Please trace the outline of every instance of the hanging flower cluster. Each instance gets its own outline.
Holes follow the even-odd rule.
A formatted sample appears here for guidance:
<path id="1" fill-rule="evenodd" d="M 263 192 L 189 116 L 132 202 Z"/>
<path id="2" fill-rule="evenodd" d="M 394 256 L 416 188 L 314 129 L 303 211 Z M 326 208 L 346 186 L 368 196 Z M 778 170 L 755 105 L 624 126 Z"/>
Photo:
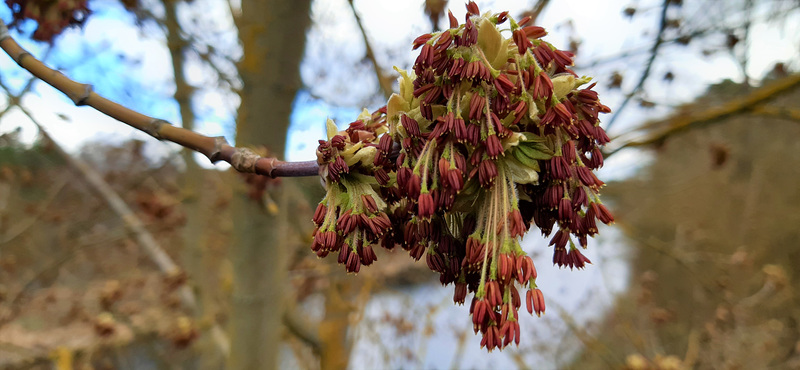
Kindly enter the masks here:
<path id="1" fill-rule="evenodd" d="M 476 4 L 469 2 L 466 22 L 460 25 L 450 13 L 450 30 L 419 36 L 413 45 L 421 50 L 411 72 L 400 71 L 399 92 L 391 97 L 385 107 L 372 114 L 365 111 L 341 133 L 329 120 L 327 141 L 320 141 L 318 160 L 328 193 L 314 213 L 316 228 L 312 249 L 320 258 L 335 252 L 348 272 L 357 272 L 377 259 L 373 248 L 379 245 L 390 250 L 399 246 L 417 260 L 424 257 L 430 269 L 440 274 L 441 284 L 455 286 L 454 302 L 464 304 L 468 293 L 473 293 L 470 311 L 475 332 L 483 335 L 481 344 L 489 350 L 520 342 L 518 312 L 524 301 L 528 312 L 540 315 L 545 311 L 544 297 L 536 282 L 537 274 L 534 264 L 518 242 L 534 223 L 545 236 L 552 234 L 553 264 L 581 269 L 590 262 L 579 250 L 587 247 L 587 238 L 597 233 L 596 220 L 609 224 L 614 220 L 597 195 L 603 184 L 592 172 L 604 163 L 599 147 L 610 141 L 598 122 L 598 114 L 610 111 L 590 88 L 579 88 L 591 79 L 577 76 L 569 69 L 573 54 L 559 50 L 539 38 L 547 34 L 542 27 L 527 25 L 529 18 L 516 22 L 506 13 L 481 15 Z M 524 299 L 516 286 L 525 289 Z"/>
<path id="2" fill-rule="evenodd" d="M 91 13 L 87 0 L 6 0 L 6 4 L 11 11 L 13 19 L 8 26 L 11 28 L 18 28 L 22 26 L 23 21 L 30 19 L 34 20 L 38 25 L 32 36 L 34 40 L 52 42 L 53 38 L 62 33 L 68 26 L 82 26 Z"/>

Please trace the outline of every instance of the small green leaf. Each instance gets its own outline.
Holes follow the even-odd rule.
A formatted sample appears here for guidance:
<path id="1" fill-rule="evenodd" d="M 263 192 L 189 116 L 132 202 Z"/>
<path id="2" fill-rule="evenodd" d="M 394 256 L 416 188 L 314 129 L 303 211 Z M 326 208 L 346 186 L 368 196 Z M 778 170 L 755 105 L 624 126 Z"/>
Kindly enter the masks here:
<path id="1" fill-rule="evenodd" d="M 576 87 L 576 79 L 572 74 L 568 73 L 564 73 L 556 76 L 551 79 L 553 84 L 553 91 L 557 99 L 560 100 L 564 98 L 568 94 Z"/>
<path id="2" fill-rule="evenodd" d="M 539 167 L 538 160 L 529 156 L 524 152 L 526 151 L 519 146 L 511 151 L 513 157 L 516 161 L 525 166 L 532 169 L 538 169 Z"/>
<path id="3" fill-rule="evenodd" d="M 491 63 L 497 58 L 503 44 L 503 39 L 504 39 L 495 26 L 490 20 L 483 18 L 478 27 L 478 46 L 482 49 L 487 60 Z"/>
<path id="4" fill-rule="evenodd" d="M 496 57 L 491 63 L 492 67 L 496 69 L 500 69 L 508 63 L 509 53 L 509 46 L 512 39 L 504 38 Z"/>
<path id="5" fill-rule="evenodd" d="M 331 140 L 334 136 L 338 134 L 338 128 L 335 123 L 332 119 L 328 118 L 326 123 L 327 135 L 328 140 Z"/>
<path id="6" fill-rule="evenodd" d="M 521 152 L 524 156 L 534 160 L 549 160 L 554 154 L 547 146 L 542 143 L 521 143 L 516 149 Z"/>
<path id="7" fill-rule="evenodd" d="M 513 158 L 508 158 L 506 161 L 512 180 L 517 183 L 524 184 L 533 184 L 538 183 L 538 172 L 533 169 L 532 167 L 527 164 L 520 162 Z M 532 161 L 533 165 L 538 169 L 538 161 Z"/>
<path id="8" fill-rule="evenodd" d="M 394 92 L 389 99 L 387 103 L 387 116 L 391 119 L 395 119 L 402 112 L 406 111 L 410 108 L 408 102 L 399 95 Z"/>
<path id="9" fill-rule="evenodd" d="M 525 138 L 521 141 L 526 142 L 542 143 L 547 141 L 544 137 L 528 132 L 524 132 L 522 133 Z"/>
<path id="10" fill-rule="evenodd" d="M 407 102 L 411 102 L 413 98 L 413 93 L 414 89 L 413 82 L 416 77 L 412 70 L 410 76 L 408 71 L 400 69 L 395 66 L 394 69 L 401 75 L 398 79 L 400 97 L 404 99 Z"/>

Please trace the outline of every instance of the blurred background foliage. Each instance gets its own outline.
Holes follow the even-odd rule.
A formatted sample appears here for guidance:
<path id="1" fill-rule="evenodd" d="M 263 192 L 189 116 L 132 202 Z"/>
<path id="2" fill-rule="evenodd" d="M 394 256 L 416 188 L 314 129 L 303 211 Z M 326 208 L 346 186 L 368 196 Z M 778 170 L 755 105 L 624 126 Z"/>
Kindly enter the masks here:
<path id="1" fill-rule="evenodd" d="M 800 205 L 800 94 L 796 74 L 800 30 L 796 27 L 799 2 L 785 0 L 630 1 L 602 7 L 602 12 L 583 2 L 570 3 L 571 15 L 552 21 L 562 5 L 543 1 L 478 3 L 483 11 L 511 10 L 518 17 L 530 15 L 548 26 L 550 41 L 577 52 L 577 73 L 597 76 L 601 98 L 615 111 L 609 132 L 618 136 L 606 151 L 610 155 L 602 179 L 611 178 L 603 193 L 617 216 L 624 238 L 602 240 L 592 267 L 605 275 L 631 276 L 618 296 L 610 288 L 583 290 L 579 296 L 552 302 L 546 319 L 522 323 L 529 341 L 520 348 L 488 354 L 478 351 L 463 307 L 449 322 L 451 297 L 436 290 L 435 276 L 398 252 L 379 254 L 379 263 L 356 276 L 348 276 L 330 260 L 318 260 L 310 253 L 311 213 L 323 193 L 318 179 L 267 179 L 202 168 L 192 155 L 173 147 L 119 131 L 87 144 L 74 137 L 88 137 L 93 129 L 109 123 L 66 106 L 9 60 L 3 60 L 0 114 L 0 368 L 240 368 L 261 358 L 236 352 L 238 342 L 247 348 L 274 348 L 279 361 L 260 368 L 800 368 L 800 310 L 793 283 L 798 280 Z M 311 144 L 288 144 L 287 156 L 304 145 L 311 145 L 321 136 L 324 116 L 343 117 L 340 124 L 352 119 L 360 106 L 379 107 L 395 75 L 389 67 L 407 67 L 413 60 L 409 44 L 418 35 L 447 23 L 445 8 L 463 15 L 463 4 L 438 0 L 416 2 L 316 1 L 294 15 L 312 20 L 292 35 L 308 41 L 295 57 L 265 51 L 271 43 L 256 38 L 257 30 L 272 27 L 267 14 L 294 1 L 271 1 L 265 11 L 255 1 L 8 1 L 2 14 L 16 36 L 40 58 L 124 104 L 210 135 L 234 136 L 236 130 L 262 130 L 273 148 L 258 148 L 280 154 L 286 134 L 307 136 Z M 283 220 L 254 225 L 273 229 L 270 239 L 249 241 L 271 252 L 248 258 L 242 246 L 249 242 L 234 237 L 241 220 Z M 278 82 L 256 74 L 242 57 L 264 52 L 263 65 L 281 61 L 298 77 Z M 608 24 L 628 22 L 627 33 L 602 42 L 576 20 L 588 14 Z M 274 101 L 283 115 L 258 114 L 259 96 L 247 87 L 284 97 Z M 253 335 L 232 329 L 232 318 L 246 325 L 279 329 Z M 275 287 L 285 299 L 274 306 L 255 293 Z M 154 263 L 153 248 L 164 252 L 180 269 Z M 103 38 L 103 31 L 122 23 L 134 30 Z M 703 75 L 732 66 L 731 81 Z M 558 272 L 554 279 L 569 285 L 573 276 L 590 272 Z M 545 270 L 549 251 L 539 241 L 539 267 Z M 625 244 L 624 254 L 608 255 L 609 243 Z M 58 35 L 63 20 L 84 25 Z M 386 11 L 407 14 L 400 28 Z M 587 322 L 577 316 L 596 309 L 598 318 Z M 58 13 L 51 10 L 64 3 L 79 11 Z M 753 36 L 772 35 L 763 29 L 779 29 L 780 40 Z M 612 259 L 624 261 L 624 272 L 610 268 Z M 25 9 L 40 9 L 37 23 Z M 260 277 L 276 268 L 286 273 Z M 266 143 L 238 140 L 254 147 Z M 256 271 L 243 276 L 243 265 Z M 279 31 L 265 36 L 287 38 Z"/>
<path id="2" fill-rule="evenodd" d="M 608 185 L 606 197 L 614 200 L 619 222 L 634 249 L 630 290 L 619 299 L 617 306 L 596 336 L 588 339 L 587 346 L 593 350 L 583 352 L 576 363 L 575 368 L 605 368 L 610 364 L 618 368 L 623 362 L 634 368 L 646 368 L 678 359 L 684 368 L 795 368 L 800 366 L 800 313 L 796 288 L 800 255 L 797 206 L 800 202 L 800 189 L 797 185 L 800 154 L 796 135 L 800 134 L 799 120 L 786 116 L 747 112 L 730 116 L 690 131 L 673 135 L 656 146 L 654 160 L 634 177 Z M 685 109 L 712 109 L 740 96 L 752 93 L 754 88 L 728 81 L 711 87 L 707 94 Z M 796 89 L 791 93 L 775 97 L 766 106 L 772 111 L 788 113 L 797 110 L 800 92 Z"/>

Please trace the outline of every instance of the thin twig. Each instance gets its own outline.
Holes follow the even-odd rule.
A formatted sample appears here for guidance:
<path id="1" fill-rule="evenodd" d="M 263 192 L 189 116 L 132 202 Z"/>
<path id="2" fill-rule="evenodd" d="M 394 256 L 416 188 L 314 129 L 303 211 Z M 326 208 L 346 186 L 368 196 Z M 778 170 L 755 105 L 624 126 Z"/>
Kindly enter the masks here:
<path id="1" fill-rule="evenodd" d="M 385 97 L 389 98 L 393 92 L 392 89 L 392 83 L 391 79 L 386 77 L 376 58 L 376 57 L 369 41 L 367 33 L 355 8 L 353 0 L 348 0 L 357 24 L 362 34 L 366 50 L 366 55 L 373 65 L 379 85 Z"/>
<path id="2" fill-rule="evenodd" d="M 743 50 L 739 59 L 739 63 L 741 67 L 745 85 L 751 86 L 751 77 L 747 71 L 749 59 L 748 54 L 750 46 L 750 37 L 752 21 L 753 0 L 746 0 L 744 6 L 745 22 L 743 26 L 744 30 L 743 45 Z M 733 48 L 731 48 L 732 52 Z"/>
<path id="3" fill-rule="evenodd" d="M 50 191 L 44 201 L 40 203 L 41 210 L 35 214 L 9 227 L 7 232 L 3 234 L 0 240 L 0 245 L 2 245 L 10 242 L 22 234 L 38 222 L 41 217 L 46 211 L 50 204 L 55 200 L 57 196 L 66 184 L 66 179 L 61 179 Z"/>
<path id="4" fill-rule="evenodd" d="M 625 148 L 651 145 L 661 142 L 671 135 L 697 125 L 719 120 L 728 116 L 752 109 L 755 113 L 764 114 L 782 112 L 781 110 L 769 108 L 761 104 L 779 94 L 790 90 L 800 85 L 800 74 L 795 74 L 762 87 L 741 98 L 733 99 L 720 106 L 707 109 L 695 114 L 682 114 L 647 124 L 639 129 L 639 131 L 666 125 L 665 129 L 656 132 L 641 140 L 633 140 L 625 142 L 613 150 L 603 155 L 607 158 Z M 619 142 L 615 137 L 612 141 Z"/>
<path id="5" fill-rule="evenodd" d="M 282 321 L 288 331 L 302 342 L 310 347 L 314 353 L 318 355 L 321 353 L 322 341 L 319 336 L 315 327 L 313 327 L 295 310 L 285 309 L 282 317 Z"/>
<path id="6" fill-rule="evenodd" d="M 152 235 L 146 228 L 143 223 L 121 198 L 102 177 L 99 173 L 86 163 L 70 155 L 53 140 L 42 126 L 25 107 L 18 106 L 37 127 L 46 140 L 51 142 L 56 152 L 64 158 L 71 167 L 80 173 L 87 182 L 106 202 L 109 206 L 123 221 L 125 225 L 132 233 L 137 242 L 143 249 L 147 255 L 156 265 L 163 274 L 177 274 L 182 270 L 160 246 Z M 211 329 L 211 334 L 223 355 L 227 356 L 230 350 L 230 344 L 222 329 L 215 322 Z M 197 298 L 188 286 L 182 285 L 178 291 L 181 301 L 185 307 L 192 311 L 197 310 Z"/>
<path id="7" fill-rule="evenodd" d="M 189 130 L 174 126 L 163 120 L 153 118 L 132 110 L 105 98 L 94 92 L 91 85 L 78 83 L 50 68 L 35 58 L 18 44 L 9 34 L 6 24 L 0 20 L 0 47 L 23 68 L 69 97 L 77 106 L 88 105 L 108 116 L 146 133 L 160 140 L 166 140 L 204 154 L 212 162 L 225 161 L 238 171 L 276 177 L 317 176 L 319 167 L 316 161 L 294 162 L 284 162 L 272 157 L 261 157 L 250 149 L 231 147 L 223 137 L 208 137 Z"/>
<path id="8" fill-rule="evenodd" d="M 587 64 L 576 64 L 576 69 L 589 69 L 593 68 L 646 52 L 652 49 L 652 46 L 642 45 L 609 55 L 597 57 Z M 680 43 L 693 39 L 699 36 L 704 36 L 711 33 L 724 30 L 724 28 L 710 27 L 711 28 L 702 29 L 683 34 L 667 39 L 662 39 L 662 45 Z"/>
<path id="9" fill-rule="evenodd" d="M 0 118 L 1 118 L 10 111 L 13 107 L 18 105 L 21 100 L 22 96 L 29 92 L 33 85 L 36 80 L 36 77 L 28 79 L 23 88 L 18 94 L 12 94 L 9 88 L 3 84 L 2 80 L 0 80 L 0 85 L 6 92 L 8 96 L 8 103 L 6 107 L 0 113 Z M 42 59 L 45 60 L 47 59 L 53 49 L 52 47 L 48 47 Z"/>
<path id="10" fill-rule="evenodd" d="M 650 56 L 643 73 L 637 84 L 631 92 L 626 96 L 624 100 L 610 120 L 605 130 L 610 130 L 616 120 L 621 114 L 636 93 L 640 91 L 649 75 L 653 64 L 656 58 L 659 49 L 663 42 L 663 34 L 666 28 L 667 10 L 669 6 L 670 0 L 664 0 L 660 20 L 659 30 L 653 46 L 651 47 Z"/>
<path id="11" fill-rule="evenodd" d="M 537 24 L 538 17 L 540 16 L 544 9 L 549 4 L 550 0 L 538 0 L 531 9 L 523 14 L 530 16 L 531 18 L 530 24 Z"/>
<path id="12" fill-rule="evenodd" d="M 610 347 L 583 329 L 578 326 L 574 319 L 564 307 L 554 300 L 550 300 L 547 304 L 556 310 L 569 331 L 583 344 L 585 348 L 598 355 L 605 364 L 610 368 L 615 368 L 619 367 L 614 365 L 620 362 L 615 358 L 614 353 Z"/>

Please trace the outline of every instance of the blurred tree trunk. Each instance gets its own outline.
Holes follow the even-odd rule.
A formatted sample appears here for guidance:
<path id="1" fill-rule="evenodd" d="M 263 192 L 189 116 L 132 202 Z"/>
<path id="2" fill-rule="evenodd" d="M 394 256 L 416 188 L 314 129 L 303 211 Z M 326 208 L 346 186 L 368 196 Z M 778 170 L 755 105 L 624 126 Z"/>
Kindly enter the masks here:
<path id="1" fill-rule="evenodd" d="M 199 193 L 203 174 L 200 168 L 193 158 L 194 151 L 183 147 L 181 155 L 186 167 L 182 184 L 182 203 L 186 216 L 186 223 L 183 234 L 182 265 L 192 279 L 201 278 L 202 256 L 202 227 L 204 215 L 199 212 Z M 171 55 L 174 79 L 176 87 L 174 97 L 179 106 L 182 127 L 190 130 L 194 129 L 195 116 L 190 102 L 195 89 L 186 82 L 184 74 L 184 53 L 188 43 L 180 36 L 181 28 L 177 18 L 178 1 L 165 1 L 165 20 L 167 31 L 167 43 Z"/>
<path id="2" fill-rule="evenodd" d="M 244 52 L 239 71 L 244 87 L 241 92 L 241 104 L 238 112 L 236 142 L 238 146 L 266 146 L 273 155 L 281 158 L 285 149 L 285 141 L 293 100 L 300 85 L 299 66 L 304 50 L 306 29 L 309 23 L 310 0 L 242 0 L 242 13 L 236 20 Z M 288 211 L 279 186 L 269 195 L 279 203 L 278 214 L 269 214 L 260 203 L 248 198 L 242 189 L 236 192 L 232 203 L 235 228 L 231 259 L 234 267 L 234 285 L 231 321 L 232 346 L 228 366 L 233 369 L 276 369 L 280 346 L 280 329 L 286 280 L 286 222 Z"/>
<path id="3" fill-rule="evenodd" d="M 321 341 L 320 362 L 320 370 L 327 370 L 346 369 L 349 363 L 353 342 L 352 338 L 347 337 L 353 323 L 351 319 L 352 314 L 363 317 L 363 312 L 358 311 L 365 307 L 374 282 L 369 277 L 361 276 L 356 279 L 341 272 L 341 266 L 337 265 L 329 280 L 329 287 L 324 291 L 325 297 L 325 315 L 319 326 L 319 336 Z"/>
<path id="4" fill-rule="evenodd" d="M 214 313 L 210 310 L 210 297 L 212 289 L 211 277 L 204 262 L 204 255 L 207 251 L 207 237 L 204 226 L 209 222 L 210 213 L 209 200 L 200 197 L 205 174 L 194 159 L 194 151 L 184 148 L 181 155 L 186 167 L 182 181 L 182 206 L 187 220 L 182 232 L 181 265 L 189 277 L 190 287 L 198 297 L 197 306 L 194 313 L 196 319 L 202 321 Z M 193 87 L 187 83 L 184 73 L 185 53 L 188 43 L 181 35 L 181 28 L 177 14 L 179 6 L 182 2 L 164 0 L 167 45 L 171 55 L 175 87 L 174 97 L 179 106 L 182 126 L 190 131 L 194 129 L 195 116 L 192 106 Z M 203 368 L 220 367 L 217 365 L 224 362 L 225 344 L 221 348 L 214 343 L 227 342 L 227 338 L 213 337 L 219 335 L 221 331 L 210 336 L 202 336 L 195 345 L 196 353 Z"/>

